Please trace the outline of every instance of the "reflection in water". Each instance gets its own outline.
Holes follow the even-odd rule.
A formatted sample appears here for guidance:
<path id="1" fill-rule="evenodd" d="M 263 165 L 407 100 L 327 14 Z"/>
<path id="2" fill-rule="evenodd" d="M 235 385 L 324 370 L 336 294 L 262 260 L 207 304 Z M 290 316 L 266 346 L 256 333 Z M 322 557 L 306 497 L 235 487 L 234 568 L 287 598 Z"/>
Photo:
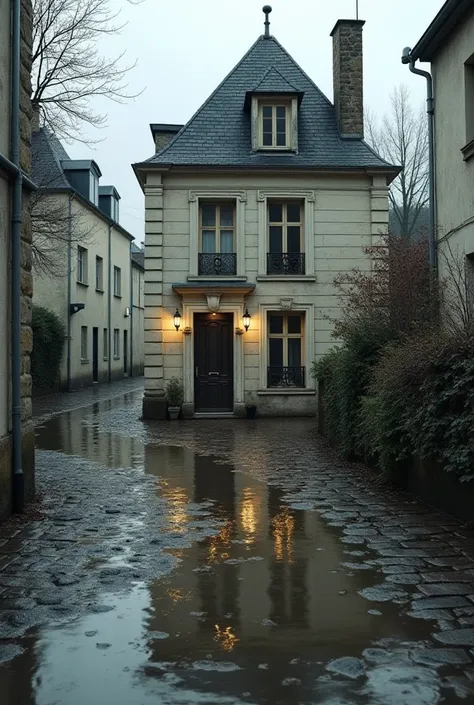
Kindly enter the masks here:
<path id="1" fill-rule="evenodd" d="M 223 628 L 216 624 L 215 626 L 216 634 L 214 638 L 220 645 L 225 651 L 232 651 L 240 640 L 232 630 L 232 627 L 230 626 Z"/>
<path id="2" fill-rule="evenodd" d="M 245 543 L 252 544 L 255 542 L 258 531 L 258 523 L 260 512 L 260 508 L 258 502 L 258 497 L 253 494 L 250 488 L 246 487 L 243 490 L 242 495 L 240 513 L 240 517 L 242 529 L 245 535 Z"/>

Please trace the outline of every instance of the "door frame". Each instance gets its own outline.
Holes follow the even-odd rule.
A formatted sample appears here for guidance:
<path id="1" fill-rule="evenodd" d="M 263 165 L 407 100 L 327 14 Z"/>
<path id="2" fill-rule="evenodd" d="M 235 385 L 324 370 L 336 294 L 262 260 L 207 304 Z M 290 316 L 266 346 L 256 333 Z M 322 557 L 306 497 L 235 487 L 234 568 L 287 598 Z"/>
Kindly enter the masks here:
<path id="1" fill-rule="evenodd" d="M 194 363 L 200 365 L 206 365 L 205 360 L 200 358 L 196 361 L 196 337 L 198 329 L 196 316 L 202 316 L 200 326 L 203 335 L 207 337 L 208 325 L 214 320 L 213 316 L 220 317 L 221 322 L 226 321 L 225 325 L 227 340 L 229 344 L 229 348 L 228 352 L 231 357 L 231 365 L 227 360 L 229 377 L 228 392 L 230 396 L 228 407 L 205 407 L 203 404 L 203 395 L 201 392 L 200 407 L 196 409 L 196 404 L 199 396 L 198 391 L 198 380 L 195 373 L 194 378 L 194 395 L 195 411 L 201 413 L 226 413 L 233 412 L 234 406 L 234 366 L 233 362 L 234 348 L 233 340 L 235 336 L 233 314 L 219 310 L 217 313 L 208 312 L 203 314 L 199 312 L 193 314 L 193 322 L 194 359 Z"/>
<path id="2" fill-rule="evenodd" d="M 233 391 L 234 414 L 236 411 L 236 406 L 244 406 L 244 372 L 243 335 L 235 334 L 235 328 L 240 326 L 244 311 L 244 302 L 236 302 L 232 303 L 222 303 L 219 308 L 219 313 L 233 313 L 233 374 L 234 378 Z M 183 369 L 184 391 L 184 403 L 193 407 L 195 403 L 194 392 L 194 372 L 195 368 L 194 361 L 194 335 L 185 335 L 183 343 Z M 194 313 L 210 313 L 207 303 L 201 302 L 182 302 L 182 324 L 183 328 L 189 327 L 194 330 Z"/>

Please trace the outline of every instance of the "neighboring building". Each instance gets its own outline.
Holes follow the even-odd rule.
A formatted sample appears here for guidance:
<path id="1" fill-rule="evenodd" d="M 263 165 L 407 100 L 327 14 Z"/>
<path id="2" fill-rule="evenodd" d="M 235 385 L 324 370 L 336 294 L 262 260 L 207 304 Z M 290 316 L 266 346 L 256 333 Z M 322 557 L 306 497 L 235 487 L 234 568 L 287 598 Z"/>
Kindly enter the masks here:
<path id="1" fill-rule="evenodd" d="M 451 266 L 445 261 L 452 262 L 454 257 L 461 265 L 459 272 L 465 267 L 465 291 L 470 300 L 472 321 L 474 321 L 474 95 L 474 6 L 471 0 L 448 0 L 411 52 L 412 61 L 431 62 L 434 86 L 435 124 L 435 162 L 436 218 L 438 245 L 438 265 L 441 278 L 446 277 Z"/>
<path id="2" fill-rule="evenodd" d="M 2 339 L 0 350 L 0 519 L 9 514 L 12 508 L 12 477 L 15 467 L 13 448 L 12 341 L 12 210 L 15 170 L 10 161 L 14 158 L 11 149 L 12 136 L 10 129 L 12 98 L 12 46 L 11 3 L 3 0 L 0 4 L 0 231 L 0 328 Z M 32 346 L 31 317 L 32 278 L 31 269 L 31 224 L 29 216 L 27 182 L 23 182 L 23 201 L 21 235 L 21 370 L 21 465 L 24 475 L 24 498 L 29 499 L 34 495 L 34 430 L 31 418 L 31 393 L 30 354 Z M 30 0 L 23 0 L 21 7 L 21 56 L 20 107 L 21 132 L 20 137 L 20 165 L 24 173 L 31 172 L 31 85 L 30 80 L 32 15 Z"/>
<path id="3" fill-rule="evenodd" d="M 44 128 L 33 133 L 33 174 L 39 187 L 38 198 L 33 208 L 34 241 L 38 242 L 45 253 L 46 264 L 39 255 L 34 262 L 34 304 L 45 307 L 56 313 L 64 323 L 67 333 L 66 344 L 61 369 L 60 388 L 69 390 L 100 382 L 114 381 L 135 373 L 143 367 L 141 342 L 135 348 L 135 334 L 132 325 L 132 270 L 131 246 L 134 237 L 119 224 L 119 195 L 114 187 L 99 185 L 100 169 L 94 160 L 71 160 L 58 139 Z"/>
<path id="4" fill-rule="evenodd" d="M 131 292 L 132 300 L 131 320 L 133 346 L 131 352 L 131 368 L 133 376 L 142 376 L 144 373 L 144 314 L 145 310 L 144 299 L 144 260 L 145 256 L 144 249 L 140 249 L 133 242 L 131 247 L 132 265 L 132 288 Z"/>
<path id="5" fill-rule="evenodd" d="M 387 186 L 399 170 L 385 162 L 363 141 L 363 68 L 362 36 L 363 20 L 340 20 L 333 30 L 335 107 L 267 30 L 185 126 L 152 124 L 151 129 L 159 152 L 133 167 L 145 194 L 145 393 L 143 410 L 144 418 L 166 418 L 164 387 L 173 375 L 183 380 L 185 397 L 183 416 L 221 412 L 244 416 L 246 405 L 256 405 L 260 415 L 314 415 L 317 409 L 316 386 L 309 372 L 313 361 L 333 346 L 331 318 L 339 312 L 332 280 L 337 273 L 358 266 L 370 266 L 362 247 L 373 244 L 388 222 Z"/>

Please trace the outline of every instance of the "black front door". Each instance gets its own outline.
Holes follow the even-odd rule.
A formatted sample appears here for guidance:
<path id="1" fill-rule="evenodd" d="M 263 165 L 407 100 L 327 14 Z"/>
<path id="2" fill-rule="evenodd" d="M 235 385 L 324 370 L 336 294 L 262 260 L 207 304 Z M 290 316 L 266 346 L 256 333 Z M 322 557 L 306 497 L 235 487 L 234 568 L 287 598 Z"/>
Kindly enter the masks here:
<path id="1" fill-rule="evenodd" d="M 98 382 L 98 328 L 93 326 L 93 382 Z"/>
<path id="2" fill-rule="evenodd" d="M 233 411 L 233 313 L 218 313 L 216 314 L 194 314 L 194 340 L 195 390 L 195 411 Z"/>

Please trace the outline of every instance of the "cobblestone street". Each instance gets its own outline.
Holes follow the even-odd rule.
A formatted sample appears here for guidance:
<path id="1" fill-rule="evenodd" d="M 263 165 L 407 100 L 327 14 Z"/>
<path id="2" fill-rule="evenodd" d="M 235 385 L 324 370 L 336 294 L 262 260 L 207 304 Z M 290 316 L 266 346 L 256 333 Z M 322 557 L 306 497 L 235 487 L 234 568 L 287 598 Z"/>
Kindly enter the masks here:
<path id="1" fill-rule="evenodd" d="M 23 524 L 11 520 L 0 528 L 0 689 L 2 705 L 128 705 L 204 703 L 433 705 L 474 702 L 474 533 L 408 496 L 376 484 L 374 476 L 363 468 L 341 462 L 317 435 L 313 419 L 216 420 L 143 424 L 139 419 L 142 399 L 141 381 L 135 380 L 38 401 L 35 408 L 37 443 L 37 483 L 45 519 Z"/>

